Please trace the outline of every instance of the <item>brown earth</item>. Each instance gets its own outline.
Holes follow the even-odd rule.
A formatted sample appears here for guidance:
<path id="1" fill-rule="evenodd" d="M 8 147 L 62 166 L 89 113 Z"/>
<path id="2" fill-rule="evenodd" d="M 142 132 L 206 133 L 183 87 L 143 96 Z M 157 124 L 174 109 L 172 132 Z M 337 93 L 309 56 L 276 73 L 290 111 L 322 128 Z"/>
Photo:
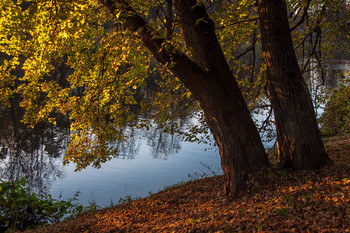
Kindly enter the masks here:
<path id="1" fill-rule="evenodd" d="M 27 231 L 28 232 L 172 232 L 306 232 L 350 232 L 350 137 L 329 139 L 326 143 L 327 151 L 335 164 L 317 171 L 287 171 L 274 168 L 264 170 L 250 179 L 247 192 L 232 200 L 227 200 L 223 192 L 223 177 L 220 176 L 198 180 L 170 188 L 146 198 L 113 207 L 82 214 L 74 219 L 49 226 Z"/>

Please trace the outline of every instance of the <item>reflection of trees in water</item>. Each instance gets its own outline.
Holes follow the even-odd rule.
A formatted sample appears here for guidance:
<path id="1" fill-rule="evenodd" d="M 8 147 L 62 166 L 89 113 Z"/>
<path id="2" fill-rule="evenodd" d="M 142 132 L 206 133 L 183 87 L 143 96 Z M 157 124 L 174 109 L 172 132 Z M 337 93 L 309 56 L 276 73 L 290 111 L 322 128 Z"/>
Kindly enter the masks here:
<path id="1" fill-rule="evenodd" d="M 346 77 L 348 72 L 350 72 L 350 61 L 342 60 L 331 60 L 327 61 L 325 66 L 326 72 L 326 77 L 327 77 L 325 81 L 325 87 L 329 89 L 333 89 L 337 87 L 340 80 L 339 79 L 339 74 L 340 74 Z"/>
<path id="2" fill-rule="evenodd" d="M 150 147 L 151 154 L 153 158 L 162 159 L 167 159 L 169 155 L 177 153 L 181 148 L 181 135 L 178 134 L 179 131 L 183 130 L 185 126 L 190 121 L 187 119 L 179 119 L 171 121 L 168 125 L 159 126 L 161 125 L 154 124 L 150 121 L 148 124 L 148 127 L 137 127 L 137 122 L 134 122 L 133 126 L 126 126 L 123 131 L 123 135 L 125 136 L 125 140 L 118 142 L 111 142 L 112 145 L 118 148 L 118 157 L 121 158 L 134 159 L 136 154 L 138 153 L 143 142 L 145 141 L 146 145 Z M 176 128 L 174 125 L 176 122 Z"/>
<path id="3" fill-rule="evenodd" d="M 28 187 L 38 194 L 45 194 L 49 192 L 52 182 L 65 176 L 62 168 L 61 161 L 64 152 L 67 148 L 69 141 L 69 125 L 63 121 L 57 121 L 57 126 L 41 123 L 32 129 L 26 127 L 14 119 L 20 119 L 12 114 L 12 118 L 8 115 L 0 119 L 0 123 L 3 129 L 0 133 L 0 176 L 2 180 L 15 180 L 22 177 L 26 178 Z M 181 136 L 176 133 L 188 123 L 188 119 L 177 119 L 162 127 L 156 124 L 149 124 L 149 128 L 143 127 L 136 127 L 137 121 L 129 126 L 125 126 L 122 133 L 126 136 L 124 141 L 110 143 L 118 147 L 119 155 L 120 158 L 134 159 L 139 150 L 142 143 L 146 143 L 150 148 L 151 154 L 154 158 L 161 159 L 167 159 L 169 155 L 177 153 L 181 148 Z"/>
<path id="4" fill-rule="evenodd" d="M 164 130 L 160 128 L 156 127 L 152 127 L 148 132 L 147 131 L 145 136 L 147 141 L 147 145 L 151 147 L 151 151 L 153 158 L 167 159 L 168 156 L 177 153 L 181 148 L 181 143 L 180 145 L 181 140 L 180 136 L 176 134 L 175 129 L 173 128 L 168 132 L 164 132 Z"/>
<path id="5" fill-rule="evenodd" d="M 197 109 L 193 107 L 195 101 L 191 98 L 184 98 L 181 87 L 177 91 L 180 93 L 173 93 L 176 88 L 170 87 L 170 91 L 164 85 L 169 77 L 161 77 L 160 73 L 155 72 L 146 78 L 147 85 L 138 89 L 134 97 L 137 103 L 128 107 L 135 116 L 134 122 L 128 124 L 122 131 L 124 140 L 117 142 L 111 142 L 117 149 L 119 158 L 135 159 L 135 155 L 139 152 L 141 144 L 146 140 L 146 145 L 150 147 L 151 154 L 154 158 L 165 159 L 170 155 L 177 153 L 181 148 L 181 142 L 182 134 L 194 125 L 189 125 L 189 120 Z M 159 101 L 158 99 L 166 99 L 169 104 L 165 104 L 161 106 L 155 105 L 154 107 L 152 103 Z M 141 103 L 150 106 L 148 110 L 142 110 Z M 173 80 L 174 77 L 169 78 Z"/>
<path id="6" fill-rule="evenodd" d="M 308 65 L 304 67 L 304 78 L 306 82 L 310 92 L 313 96 L 319 89 L 320 88 L 325 88 L 323 87 L 329 88 L 331 89 L 336 87 L 337 85 L 338 75 L 342 70 L 338 68 L 334 65 L 334 61 L 328 61 L 321 64 L 315 59 L 309 59 L 307 64 Z"/>
<path id="7" fill-rule="evenodd" d="M 321 63 L 315 59 L 308 59 L 303 69 L 304 73 L 303 74 L 312 98 L 313 103 L 317 115 L 317 110 L 324 105 L 327 98 L 327 93 L 331 90 L 336 88 L 341 81 L 342 77 L 346 77 L 346 73 L 349 72 L 349 61 L 343 60 L 326 60 Z"/>
<path id="8" fill-rule="evenodd" d="M 118 149 L 118 156 L 121 158 L 134 159 L 140 148 L 141 144 L 141 137 L 138 130 L 132 127 L 126 127 L 123 131 L 123 135 L 125 136 L 125 140 L 123 141 L 112 142 L 110 143 L 115 144 Z"/>
<path id="9" fill-rule="evenodd" d="M 64 173 L 61 167 L 61 156 L 67 145 L 69 133 L 67 125 L 62 124 L 60 128 L 41 123 L 33 129 L 27 128 L 19 122 L 19 118 L 14 112 L 9 110 L 5 116 L 0 121 L 0 123 L 3 129 L 0 134 L 0 141 L 2 154 L 0 160 L 0 173 L 1 179 L 8 180 L 15 180 L 22 177 L 26 178 L 28 187 L 38 194 L 43 194 L 48 193 L 52 182 L 58 178 L 62 178 Z"/>

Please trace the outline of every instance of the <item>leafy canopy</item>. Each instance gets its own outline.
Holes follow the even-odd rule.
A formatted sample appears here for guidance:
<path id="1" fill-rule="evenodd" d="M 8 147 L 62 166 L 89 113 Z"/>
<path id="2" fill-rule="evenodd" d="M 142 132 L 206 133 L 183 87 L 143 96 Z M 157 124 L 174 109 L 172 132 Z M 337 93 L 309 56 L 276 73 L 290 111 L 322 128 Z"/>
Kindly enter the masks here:
<path id="1" fill-rule="evenodd" d="M 137 119 L 134 107 L 140 105 L 143 112 L 149 111 L 156 124 L 167 124 L 169 119 L 182 116 L 197 108 L 188 90 L 170 73 L 156 63 L 149 52 L 142 44 L 138 35 L 124 28 L 122 11 L 118 11 L 114 17 L 98 0 L 46 0 L 28 1 L 0 0 L 0 112 L 11 105 L 13 98 L 21 98 L 20 106 L 25 109 L 24 122 L 32 127 L 43 119 L 55 123 L 55 114 L 67 114 L 71 121 L 71 140 L 64 162 L 75 161 L 78 170 L 92 164 L 97 167 L 103 162 L 118 154 L 118 148 L 109 142 L 126 140 L 123 130 L 127 124 Z M 262 76 L 263 68 L 256 61 L 260 54 L 258 19 L 254 0 L 228 1 L 203 0 L 211 17 L 215 21 L 217 35 L 227 59 L 244 93 L 249 105 L 253 109 L 262 102 L 264 81 Z M 147 1 L 136 0 L 128 2 L 137 13 L 144 17 L 154 30 L 154 35 L 163 37 L 178 50 L 191 57 L 183 41 L 175 10 L 167 11 L 168 1 L 151 0 Z M 296 41 L 302 41 L 314 32 L 315 24 L 326 29 L 325 11 L 338 11 L 341 1 L 318 0 L 312 2 L 314 8 L 322 1 L 320 13 L 313 14 L 301 30 L 294 30 L 293 35 Z M 302 13 L 309 1 L 295 0 L 289 1 L 290 9 L 296 13 L 290 19 L 292 26 L 302 19 Z M 146 86 L 152 76 L 157 76 L 156 80 L 157 90 L 151 95 L 147 95 Z M 191 132 L 197 133 L 199 128 L 194 128 L 184 136 L 192 141 Z M 138 125 L 143 126 L 153 123 L 149 121 Z"/>

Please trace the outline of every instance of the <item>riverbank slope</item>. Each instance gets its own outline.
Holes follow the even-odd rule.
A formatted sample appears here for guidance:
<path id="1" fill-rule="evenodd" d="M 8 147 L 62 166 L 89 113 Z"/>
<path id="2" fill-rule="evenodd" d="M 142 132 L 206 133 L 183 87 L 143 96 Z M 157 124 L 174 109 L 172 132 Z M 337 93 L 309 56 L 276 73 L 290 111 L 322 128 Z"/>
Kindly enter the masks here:
<path id="1" fill-rule="evenodd" d="M 113 207 L 83 214 L 74 219 L 53 225 L 27 231 L 28 232 L 166 232 L 236 232 L 243 231 L 254 232 L 258 231 L 277 232 L 350 232 L 350 136 L 346 137 L 328 139 L 326 145 L 327 151 L 335 164 L 317 171 L 289 171 L 272 168 L 261 172 L 250 179 L 248 191 L 233 200 L 227 200 L 223 191 L 223 177 L 219 176 L 198 180 L 164 190 L 149 197 Z"/>

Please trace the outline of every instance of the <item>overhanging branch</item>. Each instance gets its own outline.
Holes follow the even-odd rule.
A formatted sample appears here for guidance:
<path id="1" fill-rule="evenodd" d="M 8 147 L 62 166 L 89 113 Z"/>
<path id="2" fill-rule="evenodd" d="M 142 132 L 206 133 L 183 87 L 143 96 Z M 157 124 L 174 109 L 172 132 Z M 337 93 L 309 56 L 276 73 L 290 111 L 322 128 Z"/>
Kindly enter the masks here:
<path id="1" fill-rule="evenodd" d="M 193 91 L 198 89 L 203 79 L 207 78 L 207 73 L 197 64 L 184 54 L 176 50 L 166 39 L 162 37 L 125 1 L 101 0 L 99 1 L 109 10 L 112 15 L 116 17 L 117 13 L 125 22 L 125 27 L 134 32 L 137 36 L 141 38 L 143 44 L 153 55 L 158 62 L 165 66 L 180 79 L 191 92 L 195 95 Z"/>

